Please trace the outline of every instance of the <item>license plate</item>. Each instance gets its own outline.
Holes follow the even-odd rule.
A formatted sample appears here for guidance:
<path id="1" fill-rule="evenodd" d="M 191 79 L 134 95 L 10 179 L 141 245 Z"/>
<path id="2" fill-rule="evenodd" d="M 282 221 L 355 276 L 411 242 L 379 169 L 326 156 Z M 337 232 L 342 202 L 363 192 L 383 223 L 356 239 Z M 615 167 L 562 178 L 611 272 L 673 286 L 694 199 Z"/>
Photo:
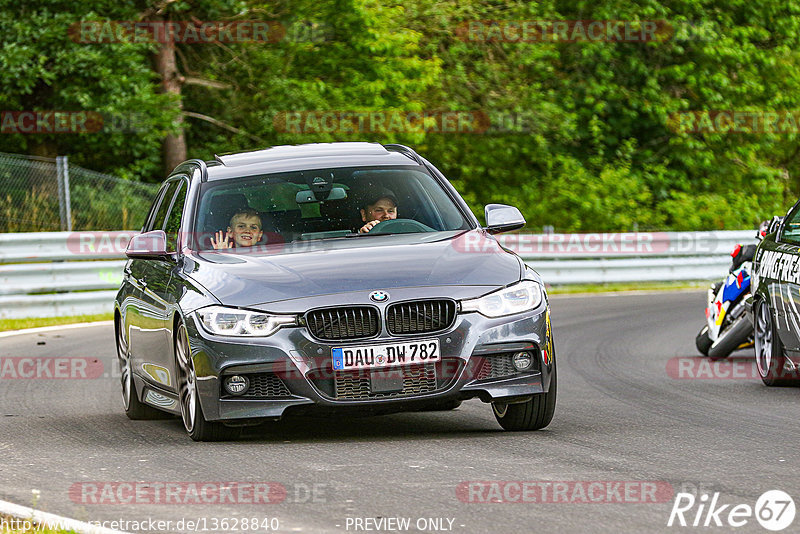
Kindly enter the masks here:
<path id="1" fill-rule="evenodd" d="M 338 347 L 332 349 L 333 370 L 353 370 L 389 367 L 436 362 L 441 360 L 438 339 L 396 343 L 376 344 L 358 346 Z"/>

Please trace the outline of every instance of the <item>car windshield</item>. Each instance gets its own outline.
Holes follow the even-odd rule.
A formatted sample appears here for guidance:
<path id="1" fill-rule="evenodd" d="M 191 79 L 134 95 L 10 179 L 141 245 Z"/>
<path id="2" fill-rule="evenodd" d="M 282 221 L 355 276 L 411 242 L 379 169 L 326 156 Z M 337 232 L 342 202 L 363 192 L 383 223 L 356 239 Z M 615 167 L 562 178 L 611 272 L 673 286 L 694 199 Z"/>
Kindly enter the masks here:
<path id="1" fill-rule="evenodd" d="M 318 169 L 206 182 L 202 183 L 195 225 L 196 247 L 200 250 L 235 248 L 237 253 L 247 251 L 243 247 L 317 240 L 326 240 L 421 232 L 449 232 L 470 229 L 470 224 L 454 202 L 432 176 L 416 167 L 404 166 L 383 166 Z M 377 221 L 364 232 L 364 225 L 373 220 Z M 219 247 L 220 237 L 227 243 Z"/>

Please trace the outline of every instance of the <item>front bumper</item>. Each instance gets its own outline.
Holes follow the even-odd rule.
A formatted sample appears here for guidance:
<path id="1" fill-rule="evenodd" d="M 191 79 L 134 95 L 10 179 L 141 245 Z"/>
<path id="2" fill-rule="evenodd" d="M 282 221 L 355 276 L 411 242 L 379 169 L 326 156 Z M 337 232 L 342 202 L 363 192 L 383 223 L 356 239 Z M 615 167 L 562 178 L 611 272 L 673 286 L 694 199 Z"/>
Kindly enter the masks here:
<path id="1" fill-rule="evenodd" d="M 305 327 L 285 328 L 266 338 L 232 338 L 211 335 L 197 325 L 192 316 L 187 317 L 187 327 L 197 378 L 199 397 L 204 416 L 209 421 L 230 421 L 281 417 L 287 412 L 351 412 L 384 413 L 415 410 L 449 401 L 477 397 L 486 402 L 501 401 L 512 402 L 548 391 L 555 363 L 549 327 L 549 312 L 546 301 L 540 307 L 528 313 L 493 319 L 474 313 L 459 314 L 452 327 L 443 332 L 397 337 L 384 333 L 370 340 L 324 342 L 313 338 Z M 384 394 L 371 392 L 368 373 L 333 373 L 331 352 L 332 347 L 435 338 L 439 340 L 442 362 L 421 367 L 392 368 L 386 372 L 402 373 L 404 390 Z M 227 395 L 222 386 L 222 379 L 234 374 L 247 376 L 258 382 L 258 395 L 242 397 Z M 509 352 L 525 350 L 534 354 L 534 364 L 528 372 L 518 372 L 510 366 Z"/>

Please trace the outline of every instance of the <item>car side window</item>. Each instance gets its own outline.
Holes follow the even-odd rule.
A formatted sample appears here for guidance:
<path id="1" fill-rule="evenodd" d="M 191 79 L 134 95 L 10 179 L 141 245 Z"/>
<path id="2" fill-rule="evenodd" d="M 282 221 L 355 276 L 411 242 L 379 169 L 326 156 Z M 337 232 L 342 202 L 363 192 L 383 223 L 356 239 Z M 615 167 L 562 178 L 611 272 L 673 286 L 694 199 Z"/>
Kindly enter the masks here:
<path id="1" fill-rule="evenodd" d="M 800 207 L 799 207 L 788 215 L 784 224 L 782 233 L 780 237 L 780 241 L 795 244 L 800 244 Z"/>
<path id="2" fill-rule="evenodd" d="M 149 210 L 143 227 L 141 232 L 147 232 L 152 230 L 153 225 L 153 221 L 155 217 L 155 213 L 162 199 L 166 189 L 166 186 L 162 186 L 159 190 Z"/>
<path id="3" fill-rule="evenodd" d="M 173 253 L 177 251 L 179 231 L 180 231 L 182 215 L 186 197 L 186 185 L 182 180 L 179 184 L 179 188 L 172 203 L 172 206 L 167 217 L 164 230 L 167 237 L 167 253 Z"/>
<path id="4" fill-rule="evenodd" d="M 165 219 L 169 208 L 172 202 L 172 199 L 179 184 L 179 181 L 173 181 L 168 184 L 166 189 L 163 194 L 157 211 L 155 217 L 152 219 L 149 230 L 160 230 L 164 228 Z"/>

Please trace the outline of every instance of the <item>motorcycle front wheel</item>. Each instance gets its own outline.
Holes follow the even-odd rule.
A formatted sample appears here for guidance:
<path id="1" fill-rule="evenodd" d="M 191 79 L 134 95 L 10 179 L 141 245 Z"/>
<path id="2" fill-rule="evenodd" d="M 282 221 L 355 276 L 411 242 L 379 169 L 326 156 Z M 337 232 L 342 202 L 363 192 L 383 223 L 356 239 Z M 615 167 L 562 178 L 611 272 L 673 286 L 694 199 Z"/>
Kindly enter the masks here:
<path id="1" fill-rule="evenodd" d="M 713 360 L 718 360 L 726 358 L 743 343 L 747 341 L 753 331 L 753 327 L 746 315 L 742 315 L 720 332 L 719 336 L 716 341 L 712 344 L 708 351 L 708 356 Z"/>
<path id="2" fill-rule="evenodd" d="M 706 324 L 700 331 L 697 335 L 695 340 L 698 351 L 705 356 L 708 356 L 708 352 L 710 347 L 712 346 L 713 342 L 709 337 L 708 331 L 708 327 Z"/>

